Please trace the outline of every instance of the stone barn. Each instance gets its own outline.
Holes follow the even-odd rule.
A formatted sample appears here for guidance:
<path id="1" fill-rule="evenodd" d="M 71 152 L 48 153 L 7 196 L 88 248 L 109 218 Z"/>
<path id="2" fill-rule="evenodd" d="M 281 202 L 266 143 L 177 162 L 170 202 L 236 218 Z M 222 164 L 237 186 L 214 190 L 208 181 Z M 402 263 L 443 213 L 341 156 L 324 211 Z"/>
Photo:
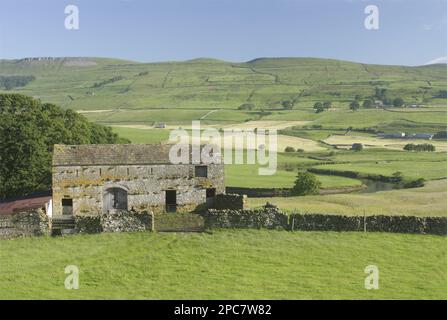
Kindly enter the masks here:
<path id="1" fill-rule="evenodd" d="M 115 209 L 126 210 L 161 212 L 190 211 L 200 205 L 212 202 L 215 195 L 225 193 L 224 178 L 224 167 L 222 163 L 212 164 L 171 164 L 169 154 L 172 145 L 145 145 L 123 144 L 119 145 L 55 145 L 54 150 L 52 168 L 53 219 L 74 216 L 91 216 L 103 214 Z"/>

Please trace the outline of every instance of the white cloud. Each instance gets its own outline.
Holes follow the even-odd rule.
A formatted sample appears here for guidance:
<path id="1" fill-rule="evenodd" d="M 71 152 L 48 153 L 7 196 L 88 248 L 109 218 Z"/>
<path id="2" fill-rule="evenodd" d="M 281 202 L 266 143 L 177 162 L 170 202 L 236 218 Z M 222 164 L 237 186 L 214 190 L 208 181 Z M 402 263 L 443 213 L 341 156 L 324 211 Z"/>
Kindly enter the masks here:
<path id="1" fill-rule="evenodd" d="M 447 56 L 442 56 L 444 57 L 439 57 L 430 61 L 426 62 L 425 65 L 436 64 L 447 64 Z"/>

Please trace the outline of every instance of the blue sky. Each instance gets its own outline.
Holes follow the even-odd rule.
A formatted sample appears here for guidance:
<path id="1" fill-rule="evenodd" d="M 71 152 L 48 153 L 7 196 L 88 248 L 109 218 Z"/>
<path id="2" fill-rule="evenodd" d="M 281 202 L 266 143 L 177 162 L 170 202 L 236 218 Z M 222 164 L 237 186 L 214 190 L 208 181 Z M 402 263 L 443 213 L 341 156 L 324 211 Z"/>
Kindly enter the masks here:
<path id="1" fill-rule="evenodd" d="M 447 63 L 447 0 L 391 0 L 373 1 L 349 0 L 120 0 L 0 0 L 0 58 L 16 58 L 40 56 L 96 56 L 121 58 L 145 62 L 173 60 L 185 60 L 200 57 L 210 57 L 231 61 L 245 61 L 259 57 L 323 57 L 382 64 L 420 65 L 435 60 Z M 80 30 L 65 30 L 65 5 L 76 4 L 79 9 Z M 364 26 L 365 7 L 372 4 L 379 8 L 379 30 L 366 30 Z"/>

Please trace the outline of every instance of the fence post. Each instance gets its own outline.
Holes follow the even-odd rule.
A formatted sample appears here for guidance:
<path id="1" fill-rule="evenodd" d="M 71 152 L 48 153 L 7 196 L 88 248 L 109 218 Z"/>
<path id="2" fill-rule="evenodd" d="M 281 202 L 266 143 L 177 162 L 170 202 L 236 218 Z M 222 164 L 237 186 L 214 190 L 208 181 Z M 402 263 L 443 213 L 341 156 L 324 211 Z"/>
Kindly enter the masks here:
<path id="1" fill-rule="evenodd" d="M 155 216 L 153 212 L 150 213 L 151 219 L 151 224 L 150 229 L 153 233 L 155 230 Z"/>
<path id="2" fill-rule="evenodd" d="M 294 227 L 295 217 L 295 213 L 293 213 L 292 216 L 292 224 L 291 228 L 292 226 L 291 231 L 294 231 Z"/>
<path id="3" fill-rule="evenodd" d="M 366 221 L 366 213 L 364 209 L 364 232 L 366 233 L 367 232 Z"/>

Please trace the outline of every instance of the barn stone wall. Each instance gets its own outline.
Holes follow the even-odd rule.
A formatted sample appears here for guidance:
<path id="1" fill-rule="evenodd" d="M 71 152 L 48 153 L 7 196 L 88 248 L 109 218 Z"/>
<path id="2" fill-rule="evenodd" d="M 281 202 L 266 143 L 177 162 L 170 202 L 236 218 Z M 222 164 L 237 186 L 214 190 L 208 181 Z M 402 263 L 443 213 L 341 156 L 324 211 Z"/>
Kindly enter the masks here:
<path id="1" fill-rule="evenodd" d="M 245 195 L 233 194 L 219 194 L 214 199 L 212 207 L 215 209 L 222 209 L 241 210 L 245 209 L 245 208 L 247 204 L 247 196 Z"/>
<path id="2" fill-rule="evenodd" d="M 183 164 L 178 165 L 166 164 L 158 164 L 154 165 L 114 165 L 108 166 L 104 165 L 86 166 L 53 166 L 53 215 L 62 215 L 62 199 L 67 198 L 73 199 L 73 215 L 100 215 L 103 211 L 103 197 L 106 190 L 110 188 L 122 188 L 128 192 L 128 210 L 160 212 L 165 211 L 165 190 L 172 189 L 177 190 L 177 197 L 178 211 L 188 211 L 193 209 L 198 205 L 206 202 L 206 188 L 216 188 L 216 194 L 225 193 L 223 165 L 219 164 L 208 165 L 208 178 L 195 177 L 195 165 Z"/>
<path id="3" fill-rule="evenodd" d="M 49 235 L 50 231 L 50 222 L 43 209 L 32 209 L 24 211 L 7 215 L 0 215 L 0 239 L 12 238 L 19 237 L 30 236 Z"/>

